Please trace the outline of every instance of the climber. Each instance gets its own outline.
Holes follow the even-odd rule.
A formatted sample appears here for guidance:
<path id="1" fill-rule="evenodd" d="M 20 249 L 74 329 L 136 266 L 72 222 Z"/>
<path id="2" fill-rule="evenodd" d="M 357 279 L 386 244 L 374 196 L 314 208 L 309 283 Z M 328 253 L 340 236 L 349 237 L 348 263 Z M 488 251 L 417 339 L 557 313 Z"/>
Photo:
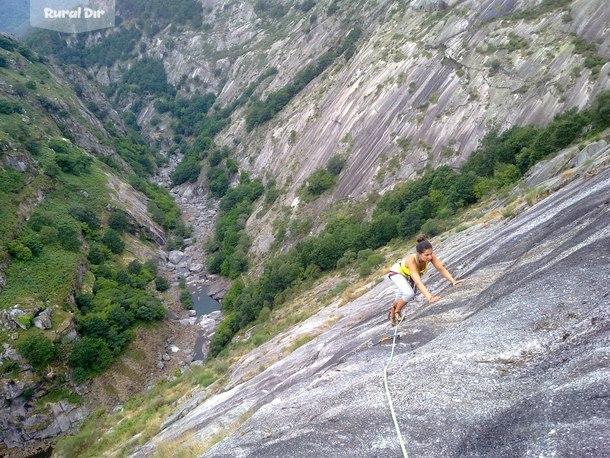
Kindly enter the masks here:
<path id="1" fill-rule="evenodd" d="M 439 296 L 433 296 L 427 289 L 421 279 L 421 275 L 425 273 L 428 263 L 431 262 L 440 273 L 443 276 L 454 285 L 460 284 L 464 280 L 455 280 L 435 255 L 431 243 L 423 236 L 417 237 L 416 253 L 409 255 L 402 260 L 397 262 L 392 266 L 388 277 L 393 281 L 397 288 L 397 294 L 388 316 L 392 325 L 395 326 L 402 318 L 401 311 L 405 304 L 414 297 L 416 288 L 420 288 L 419 289 L 430 303 L 436 303 L 440 298 Z"/>

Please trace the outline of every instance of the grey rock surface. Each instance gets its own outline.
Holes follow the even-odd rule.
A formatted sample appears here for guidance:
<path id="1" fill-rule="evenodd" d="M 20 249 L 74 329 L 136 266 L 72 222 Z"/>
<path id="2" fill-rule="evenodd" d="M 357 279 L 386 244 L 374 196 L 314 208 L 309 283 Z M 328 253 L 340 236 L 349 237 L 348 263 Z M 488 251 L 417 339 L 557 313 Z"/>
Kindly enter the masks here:
<path id="1" fill-rule="evenodd" d="M 49 307 L 35 317 L 33 321 L 34 326 L 42 330 L 47 329 L 51 329 L 52 325 L 52 311 Z"/>
<path id="2" fill-rule="evenodd" d="M 184 253 L 183 252 L 178 250 L 174 250 L 169 253 L 169 261 L 173 264 L 178 265 L 182 261 L 184 257 Z"/>
<path id="3" fill-rule="evenodd" d="M 511 220 L 497 220 L 470 228 L 435 244 L 435 251 L 452 273 L 466 281 L 453 289 L 434 270 L 425 283 L 443 298 L 436 304 L 422 303 L 421 296 L 408 306 L 389 374 L 389 385 L 399 424 L 412 457 L 467 457 L 610 456 L 610 394 L 610 284 L 610 169 L 590 178 L 575 181 Z M 226 437 L 205 453 L 204 457 L 271 457 L 288 456 L 389 457 L 402 455 L 384 393 L 382 372 L 390 353 L 389 345 L 371 345 L 391 332 L 385 317 L 393 295 L 393 284 L 386 278 L 356 300 L 339 308 L 332 304 L 292 330 L 269 341 L 234 365 L 225 391 L 205 398 L 204 393 L 166 422 L 161 432 L 133 456 L 149 456 L 157 445 L 192 435 L 191 441 L 199 443 L 225 431 Z M 320 333 L 317 337 L 248 380 L 244 375 L 283 345 L 301 333 Z"/>
<path id="4" fill-rule="evenodd" d="M 25 317 L 28 315 L 27 313 L 16 306 L 8 312 L 8 315 L 12 322 L 13 326 L 17 326 L 25 330 L 27 329 L 27 326 L 21 321 L 18 319 L 21 318 Z"/>

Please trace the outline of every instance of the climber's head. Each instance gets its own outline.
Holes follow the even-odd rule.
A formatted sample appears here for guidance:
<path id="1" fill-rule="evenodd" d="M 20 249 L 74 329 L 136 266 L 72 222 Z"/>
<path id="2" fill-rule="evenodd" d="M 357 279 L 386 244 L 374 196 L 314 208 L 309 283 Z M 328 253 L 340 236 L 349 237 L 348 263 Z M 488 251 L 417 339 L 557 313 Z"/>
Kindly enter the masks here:
<path id="1" fill-rule="evenodd" d="M 432 258 L 433 253 L 433 249 L 431 244 L 424 236 L 418 236 L 417 241 L 416 250 L 418 254 L 418 258 L 422 261 L 426 262 L 430 262 Z"/>

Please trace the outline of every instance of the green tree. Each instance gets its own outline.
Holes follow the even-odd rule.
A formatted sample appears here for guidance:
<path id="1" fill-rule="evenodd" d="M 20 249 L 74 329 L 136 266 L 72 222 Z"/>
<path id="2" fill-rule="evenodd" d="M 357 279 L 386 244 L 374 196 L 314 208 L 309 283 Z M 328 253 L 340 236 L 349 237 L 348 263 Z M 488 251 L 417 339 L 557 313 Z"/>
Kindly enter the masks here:
<path id="1" fill-rule="evenodd" d="M 58 238 L 63 248 L 69 251 L 78 251 L 81 246 L 81 242 L 79 239 L 79 232 L 72 226 L 66 223 L 60 225 L 58 229 Z"/>
<path id="2" fill-rule="evenodd" d="M 125 211 L 118 209 L 114 209 L 110 214 L 108 220 L 108 226 L 118 232 L 124 232 L 129 230 L 129 221 L 127 213 Z"/>
<path id="3" fill-rule="evenodd" d="M 35 331 L 30 331 L 19 339 L 16 346 L 19 353 L 33 366 L 38 369 L 45 367 L 56 355 L 56 349 L 52 341 L 41 332 Z"/>
<path id="4" fill-rule="evenodd" d="M 155 276 L 155 286 L 157 290 L 161 292 L 166 291 L 168 290 L 170 286 L 168 281 L 165 277 L 161 276 L 157 276 L 156 278 Z"/>
<path id="5" fill-rule="evenodd" d="M 75 377 L 78 381 L 82 381 L 89 376 L 94 375 L 100 372 L 112 362 L 113 358 L 113 354 L 107 342 L 100 338 L 90 337 L 86 336 L 76 341 L 68 359 L 69 365 L 76 370 L 74 372 Z"/>
<path id="6" fill-rule="evenodd" d="M 115 254 L 119 254 L 123 252 L 125 245 L 119 234 L 113 229 L 108 229 L 102 238 L 102 242 L 109 248 L 111 252 Z"/>

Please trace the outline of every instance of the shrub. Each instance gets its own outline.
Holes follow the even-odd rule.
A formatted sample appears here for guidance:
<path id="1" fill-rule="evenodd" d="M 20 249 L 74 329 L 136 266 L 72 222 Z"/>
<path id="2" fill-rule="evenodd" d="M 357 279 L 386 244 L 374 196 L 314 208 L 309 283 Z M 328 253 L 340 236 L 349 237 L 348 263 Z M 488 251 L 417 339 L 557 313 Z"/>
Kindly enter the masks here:
<path id="1" fill-rule="evenodd" d="M 97 244 L 92 244 L 89 251 L 87 258 L 92 264 L 98 265 L 103 264 L 105 260 L 105 256 L 104 252 L 101 247 Z"/>
<path id="2" fill-rule="evenodd" d="M 100 228 L 100 221 L 95 211 L 90 208 L 82 207 L 78 206 L 70 207 L 69 213 L 76 219 L 87 224 L 91 230 L 96 230 Z"/>
<path id="3" fill-rule="evenodd" d="M 66 223 L 61 224 L 58 230 L 58 238 L 63 248 L 69 251 L 77 251 L 81 248 L 81 243 L 78 237 L 79 233 L 76 229 L 70 225 Z"/>
<path id="4" fill-rule="evenodd" d="M 135 317 L 140 320 L 147 321 L 151 321 L 165 317 L 165 312 L 162 303 L 158 300 L 154 298 L 150 298 L 137 308 L 135 313 Z"/>
<path id="5" fill-rule="evenodd" d="M 170 286 L 168 281 L 165 277 L 161 276 L 157 276 L 156 278 L 155 276 L 155 284 L 156 290 L 161 292 L 166 291 L 168 290 Z"/>
<path id="6" fill-rule="evenodd" d="M 425 234 L 429 237 L 435 236 L 443 232 L 445 228 L 442 221 L 438 219 L 429 219 L 421 226 L 421 232 Z"/>
<path id="7" fill-rule="evenodd" d="M 151 59 L 144 59 L 135 63 L 124 75 L 122 85 L 124 86 L 133 85 L 137 85 L 140 93 L 150 93 L 163 95 L 164 94 L 172 95 L 174 91 L 167 81 L 167 76 L 163 65 L 160 61 L 156 61 Z"/>
<path id="8" fill-rule="evenodd" d="M 22 244 L 31 250 L 32 256 L 39 256 L 43 251 L 43 245 L 40 238 L 37 234 L 29 234 L 21 239 Z"/>
<path id="9" fill-rule="evenodd" d="M 105 340 L 98 338 L 86 336 L 76 341 L 68 360 L 68 364 L 75 369 L 74 376 L 77 381 L 82 381 L 89 376 L 94 375 L 100 372 L 111 363 L 113 359 L 113 355 L 108 344 Z"/>
<path id="10" fill-rule="evenodd" d="M 15 113 L 21 113 L 23 110 L 22 106 L 20 103 L 7 100 L 0 100 L 0 114 L 4 114 L 9 115 Z"/>
<path id="11" fill-rule="evenodd" d="M 512 164 L 498 163 L 494 169 L 494 179 L 496 182 L 498 187 L 502 187 L 510 185 L 518 181 L 521 176 L 520 170 L 517 166 Z"/>
<path id="12" fill-rule="evenodd" d="M 32 252 L 29 248 L 18 241 L 12 241 L 7 244 L 8 252 L 16 259 L 24 261 L 28 261 L 32 259 Z"/>
<path id="13" fill-rule="evenodd" d="M 118 232 L 123 232 L 129 230 L 129 221 L 128 216 L 126 212 L 122 210 L 116 209 L 111 212 L 108 219 L 108 226 Z"/>
<path id="14" fill-rule="evenodd" d="M 340 174 L 344 167 L 346 163 L 346 158 L 339 155 L 335 155 L 327 162 L 326 168 L 330 173 L 336 176 Z"/>
<path id="15" fill-rule="evenodd" d="M 219 325 L 214 335 L 210 344 L 210 354 L 212 357 L 217 356 L 230 341 L 235 334 L 238 328 L 238 325 L 233 314 L 228 314 Z"/>
<path id="16" fill-rule="evenodd" d="M 185 156 L 181 162 L 178 165 L 172 174 L 171 178 L 173 187 L 179 185 L 188 181 L 191 182 L 195 182 L 200 174 L 201 166 L 196 158 Z"/>
<path id="17" fill-rule="evenodd" d="M 309 177 L 305 186 L 305 192 L 307 196 L 315 198 L 334 186 L 337 180 L 336 176 L 327 170 L 322 168 L 318 168 Z"/>
<path id="18" fill-rule="evenodd" d="M 79 331 L 82 335 L 104 339 L 107 337 L 110 327 L 106 320 L 102 315 L 95 313 L 90 313 L 77 319 L 77 326 Z"/>
<path id="19" fill-rule="evenodd" d="M 21 338 L 18 341 L 16 346 L 19 353 L 33 366 L 39 369 L 44 367 L 56 356 L 56 349 L 52 341 L 41 332 L 36 331 L 32 331 L 27 333 Z"/>
<path id="20" fill-rule="evenodd" d="M 92 161 L 91 157 L 85 155 L 77 152 L 71 152 L 67 154 L 56 155 L 54 159 L 56 164 L 63 172 L 75 175 L 79 175 L 90 172 Z"/>
<path id="21" fill-rule="evenodd" d="M 210 191 L 213 196 L 219 198 L 225 195 L 229 187 L 230 181 L 227 172 L 223 169 L 213 167 L 208 170 L 207 174 L 208 180 L 208 186 Z"/>
<path id="22" fill-rule="evenodd" d="M 42 226 L 39 232 L 42 243 L 46 244 L 50 244 L 55 243 L 58 239 L 58 232 L 55 227 L 47 226 Z"/>
<path id="23" fill-rule="evenodd" d="M 113 229 L 108 229 L 102 238 L 102 242 L 109 248 L 111 252 L 115 254 L 119 254 L 123 252 L 125 245 L 119 234 Z"/>

